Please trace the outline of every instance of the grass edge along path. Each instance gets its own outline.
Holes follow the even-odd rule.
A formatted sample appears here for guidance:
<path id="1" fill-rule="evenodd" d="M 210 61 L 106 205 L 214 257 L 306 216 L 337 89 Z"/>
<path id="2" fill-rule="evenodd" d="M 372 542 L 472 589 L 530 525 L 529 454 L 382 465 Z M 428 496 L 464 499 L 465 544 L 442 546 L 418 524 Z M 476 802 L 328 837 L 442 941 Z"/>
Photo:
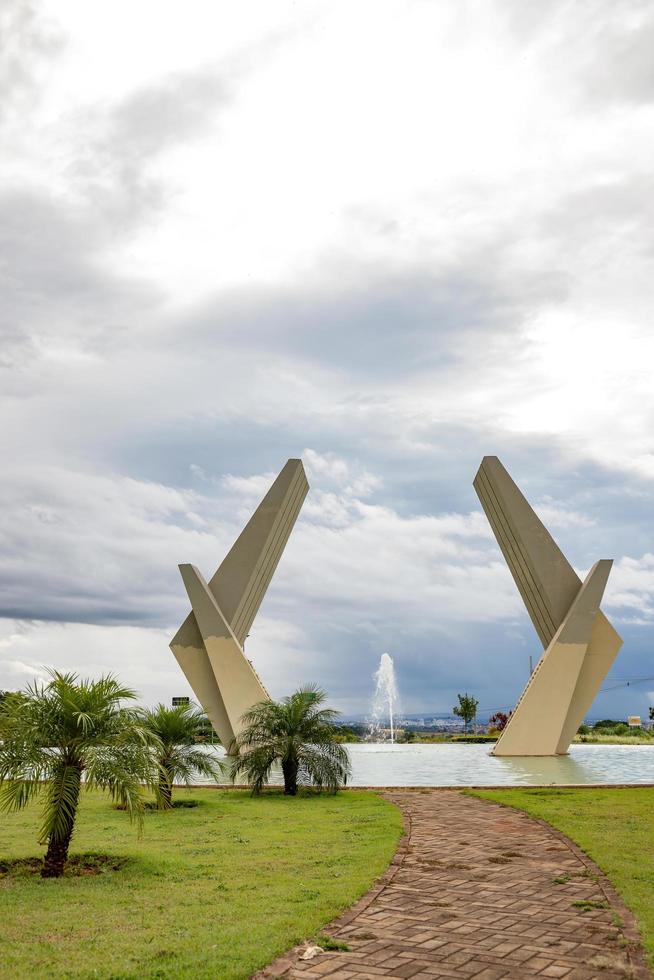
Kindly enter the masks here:
<path id="1" fill-rule="evenodd" d="M 621 899 L 634 916 L 639 929 L 650 969 L 654 969 L 654 787 L 621 787 L 579 788 L 550 787 L 544 788 L 507 788 L 488 790 L 468 790 L 467 793 L 521 810 L 534 817 L 544 821 L 567 837 L 602 870 Z"/>
<path id="2" fill-rule="evenodd" d="M 180 791 L 175 798 L 199 800 L 197 808 L 147 814 L 143 836 L 139 840 L 125 813 L 114 810 L 107 798 L 96 792 L 83 797 L 70 855 L 108 853 L 124 864 L 114 872 L 111 863 L 103 873 L 46 880 L 13 872 L 0 874 L 0 976 L 134 978 L 213 978 L 243 980 L 301 941 L 311 937 L 360 898 L 390 864 L 404 829 L 401 812 L 374 792 L 354 791 L 332 795 L 304 794 L 294 799 L 274 791 L 253 799 L 247 791 Z M 0 863 L 42 854 L 36 842 L 39 819 L 38 804 L 24 812 L 4 816 L 0 829 Z"/>

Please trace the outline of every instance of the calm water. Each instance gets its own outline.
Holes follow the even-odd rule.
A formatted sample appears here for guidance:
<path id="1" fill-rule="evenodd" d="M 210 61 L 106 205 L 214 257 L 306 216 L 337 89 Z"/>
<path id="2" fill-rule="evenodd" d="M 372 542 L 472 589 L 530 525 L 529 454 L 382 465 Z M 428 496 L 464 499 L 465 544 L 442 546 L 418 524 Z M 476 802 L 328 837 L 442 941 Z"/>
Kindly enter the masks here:
<path id="1" fill-rule="evenodd" d="M 349 786 L 452 786 L 483 785 L 488 786 L 550 784 L 556 785 L 593 783 L 612 784 L 633 784 L 654 783 L 654 745 L 572 745 L 568 756 L 551 758 L 498 758 L 490 756 L 488 744 L 413 744 L 401 745 L 359 743 L 346 746 L 352 762 L 352 776 Z M 224 750 L 217 748 L 206 749 L 222 756 Z M 271 782 L 281 781 L 278 775 Z"/>

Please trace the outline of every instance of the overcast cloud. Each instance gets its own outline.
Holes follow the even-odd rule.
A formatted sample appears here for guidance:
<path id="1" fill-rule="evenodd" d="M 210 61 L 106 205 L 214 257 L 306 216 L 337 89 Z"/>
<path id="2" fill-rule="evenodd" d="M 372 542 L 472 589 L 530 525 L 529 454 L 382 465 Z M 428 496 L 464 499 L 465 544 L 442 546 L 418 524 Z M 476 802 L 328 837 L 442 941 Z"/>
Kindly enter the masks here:
<path id="1" fill-rule="evenodd" d="M 8 0 L 0 12 L 0 386 L 3 470 L 0 485 L 0 687 L 19 687 L 50 665 L 91 674 L 113 669 L 151 702 L 188 691 L 167 644 L 188 608 L 176 564 L 191 560 L 209 577 L 287 457 L 302 455 L 312 488 L 248 642 L 248 652 L 274 696 L 315 679 L 347 713 L 365 712 L 380 653 L 394 656 L 405 709 L 449 711 L 458 691 L 475 691 L 485 710 L 513 705 L 540 646 L 470 484 L 483 454 L 499 454 L 581 574 L 600 557 L 616 558 L 604 605 L 625 641 L 606 686 L 639 677 L 652 680 L 599 695 L 592 715 L 645 713 L 654 699 L 654 413 L 652 299 L 654 276 L 654 8 L 641 0 L 583 3 L 372 0 L 353 4 L 276 2 L 90 5 L 79 0 Z"/>

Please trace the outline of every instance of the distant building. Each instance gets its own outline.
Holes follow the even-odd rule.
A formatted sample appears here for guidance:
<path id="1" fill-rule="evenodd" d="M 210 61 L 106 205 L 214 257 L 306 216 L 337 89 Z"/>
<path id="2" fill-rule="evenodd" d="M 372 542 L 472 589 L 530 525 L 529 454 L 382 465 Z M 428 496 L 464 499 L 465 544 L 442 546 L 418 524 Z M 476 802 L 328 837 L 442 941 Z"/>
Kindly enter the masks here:
<path id="1" fill-rule="evenodd" d="M 629 727 L 642 727 L 641 722 L 641 717 L 638 715 L 631 715 L 627 717 L 627 723 Z"/>

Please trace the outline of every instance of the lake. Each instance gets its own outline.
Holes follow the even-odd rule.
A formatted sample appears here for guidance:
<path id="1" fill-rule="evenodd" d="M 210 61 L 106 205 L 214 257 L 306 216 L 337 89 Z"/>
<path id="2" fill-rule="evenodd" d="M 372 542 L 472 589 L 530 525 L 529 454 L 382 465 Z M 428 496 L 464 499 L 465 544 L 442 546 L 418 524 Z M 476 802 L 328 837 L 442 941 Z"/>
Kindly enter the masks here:
<path id="1" fill-rule="evenodd" d="M 354 743 L 346 745 L 352 764 L 352 776 L 348 786 L 426 786 L 437 787 L 460 786 L 493 786 L 591 784 L 654 784 L 654 745 L 572 745 L 568 756 L 504 758 L 491 756 L 489 744 L 416 744 Z M 208 751 L 224 757 L 224 750 L 219 747 L 206 747 Z M 275 774 L 270 782 L 281 783 L 281 774 Z"/>

